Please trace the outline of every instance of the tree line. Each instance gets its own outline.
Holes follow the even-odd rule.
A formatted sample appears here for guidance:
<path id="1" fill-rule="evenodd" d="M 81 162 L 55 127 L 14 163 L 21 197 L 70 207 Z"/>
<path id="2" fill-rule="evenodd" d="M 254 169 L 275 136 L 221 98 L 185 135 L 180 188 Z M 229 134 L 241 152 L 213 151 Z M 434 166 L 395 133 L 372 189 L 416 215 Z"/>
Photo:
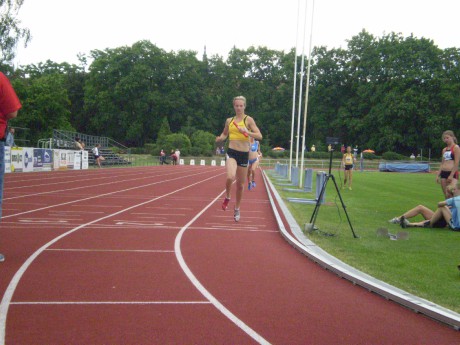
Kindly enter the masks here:
<path id="1" fill-rule="evenodd" d="M 290 147 L 294 75 L 301 76 L 300 64 L 294 72 L 295 48 L 288 52 L 273 50 L 266 47 L 251 47 L 245 50 L 232 48 L 226 59 L 218 55 L 209 56 L 192 51 L 167 52 L 148 41 L 140 41 L 130 46 L 91 51 L 88 55 L 79 55 L 79 64 L 59 63 L 49 61 L 13 68 L 4 63 L 2 69 L 11 79 L 23 105 L 20 115 L 10 124 L 28 128 L 23 135 L 34 146 L 38 139 L 50 137 L 53 129 L 73 130 L 94 135 L 107 136 L 130 147 L 160 146 L 166 143 L 187 146 L 186 151 L 198 146 L 201 153 L 214 151 L 213 138 L 221 132 L 226 118 L 233 115 L 232 102 L 233 96 L 244 95 L 248 101 L 246 112 L 254 117 L 264 136 L 263 145 L 266 149 L 275 146 Z M 306 139 L 306 148 L 314 144 L 319 148 L 325 147 L 326 137 L 338 137 L 342 143 L 373 149 L 379 153 L 390 151 L 409 154 L 422 148 L 440 151 L 443 146 L 441 135 L 445 129 L 457 130 L 460 123 L 460 48 L 439 49 L 432 40 L 391 33 L 378 38 L 364 30 L 348 40 L 346 48 L 315 47 L 312 52 Z"/>

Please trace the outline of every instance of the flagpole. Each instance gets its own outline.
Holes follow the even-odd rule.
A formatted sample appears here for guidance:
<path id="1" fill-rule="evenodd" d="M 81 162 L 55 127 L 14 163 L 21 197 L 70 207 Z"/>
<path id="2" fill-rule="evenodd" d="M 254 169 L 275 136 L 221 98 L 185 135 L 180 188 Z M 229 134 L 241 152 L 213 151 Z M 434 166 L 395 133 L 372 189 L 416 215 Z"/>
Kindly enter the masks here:
<path id="1" fill-rule="evenodd" d="M 296 35 L 295 56 L 294 72 L 293 77 L 294 77 L 293 88 L 292 111 L 291 124 L 291 128 L 290 151 L 290 156 L 288 174 L 288 179 L 291 180 L 291 172 L 293 155 L 294 127 L 295 118 L 296 98 L 297 65 L 298 45 L 298 33 L 299 29 L 300 7 L 300 0 L 298 0 L 297 21 Z"/>
<path id="2" fill-rule="evenodd" d="M 311 16 L 310 40 L 309 45 L 309 53 L 308 60 L 307 75 L 306 88 L 305 101 L 304 114 L 303 131 L 302 146 L 301 165 L 299 177 L 299 187 L 302 188 L 303 177 L 304 157 L 305 145 L 306 127 L 308 110 L 309 90 L 310 76 L 311 60 L 312 48 L 313 26 L 314 12 L 315 4 L 315 0 L 313 0 Z"/>
<path id="3" fill-rule="evenodd" d="M 302 106 L 303 84 L 304 75 L 305 47 L 306 25 L 308 4 L 308 0 L 307 0 L 305 5 L 304 26 L 303 45 L 302 49 L 301 72 L 300 82 L 299 97 L 298 111 L 297 126 L 296 150 L 296 167 L 298 167 L 299 151 L 300 129 L 301 110 Z"/>

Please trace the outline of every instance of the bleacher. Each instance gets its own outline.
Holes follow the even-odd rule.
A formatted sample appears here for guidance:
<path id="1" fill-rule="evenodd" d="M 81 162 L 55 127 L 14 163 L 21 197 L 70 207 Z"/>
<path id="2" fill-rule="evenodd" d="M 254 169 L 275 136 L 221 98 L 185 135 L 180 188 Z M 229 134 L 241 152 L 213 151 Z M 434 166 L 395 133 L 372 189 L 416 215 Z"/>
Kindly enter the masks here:
<path id="1" fill-rule="evenodd" d="M 106 159 L 100 163 L 103 165 L 108 166 L 127 165 L 131 164 L 129 157 L 130 150 L 125 146 L 109 138 L 84 134 L 82 133 L 58 130 L 53 130 L 53 138 L 39 141 L 39 143 L 42 142 L 44 146 L 51 148 L 62 149 L 76 149 L 75 138 L 79 137 L 85 145 L 85 149 L 88 153 L 88 161 L 89 165 L 97 165 L 92 152 L 92 148 L 98 143 L 102 146 L 99 149 L 100 154 Z M 128 159 L 122 156 L 115 152 L 120 152 L 128 154 Z"/>
<path id="2" fill-rule="evenodd" d="M 101 160 L 101 165 L 106 166 L 127 165 L 131 164 L 131 162 L 117 154 L 112 150 L 108 148 L 104 148 L 100 147 L 99 150 L 100 155 L 106 159 L 102 161 Z M 93 165 L 98 165 L 95 161 L 94 156 L 92 152 L 92 147 L 91 149 L 85 148 L 86 151 L 88 151 L 88 163 L 90 166 Z"/>

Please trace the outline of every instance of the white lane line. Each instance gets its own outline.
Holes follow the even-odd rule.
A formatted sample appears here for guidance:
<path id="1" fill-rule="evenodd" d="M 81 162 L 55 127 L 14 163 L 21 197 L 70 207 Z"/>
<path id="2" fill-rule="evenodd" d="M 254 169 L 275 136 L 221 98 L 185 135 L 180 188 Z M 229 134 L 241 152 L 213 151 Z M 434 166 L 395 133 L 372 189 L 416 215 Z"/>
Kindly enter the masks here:
<path id="1" fill-rule="evenodd" d="M 181 240 L 186 230 L 208 209 L 219 199 L 221 198 L 224 193 L 224 191 L 220 194 L 181 229 L 176 237 L 174 246 L 176 254 L 176 257 L 181 267 L 188 278 L 204 297 L 210 301 L 215 307 L 231 321 L 253 339 L 260 344 L 271 344 L 236 316 L 209 292 L 194 275 L 184 260 L 181 250 Z"/>
<path id="2" fill-rule="evenodd" d="M 174 251 L 172 250 L 131 250 L 103 249 L 92 249 L 70 248 L 49 248 L 45 250 L 47 251 L 51 251 L 68 252 L 117 252 L 138 253 L 174 253 Z"/>
<path id="3" fill-rule="evenodd" d="M 70 201 L 38 208 L 32 210 L 21 212 L 14 214 L 2 216 L 2 220 L 5 219 L 21 215 L 49 209 L 59 206 L 69 205 L 80 202 L 100 198 L 119 193 L 133 190 L 171 181 L 185 178 L 182 175 L 181 177 L 174 178 L 166 181 L 155 182 L 139 186 L 124 189 L 97 195 L 85 198 Z M 90 207 L 111 207 L 109 206 L 99 204 L 95 204 Z M 163 197 L 161 196 L 154 199 L 148 200 L 144 202 L 139 204 L 140 205 L 149 203 L 152 200 Z M 202 172 L 196 174 L 186 175 L 189 177 L 206 173 L 207 172 Z M 87 204 L 82 205 L 71 205 L 74 206 L 79 206 L 83 207 L 88 208 Z M 119 211 L 124 213 L 124 210 Z M 125 207 L 123 206 L 116 206 L 119 207 Z M 164 195 L 169 195 L 168 193 Z"/>
<path id="4" fill-rule="evenodd" d="M 14 275 L 7 288 L 0 304 L 0 345 L 5 345 L 6 327 L 6 321 L 9 307 L 11 303 L 12 297 L 22 277 L 28 268 L 41 253 L 63 238 L 89 225 L 92 225 L 106 219 L 110 218 L 160 199 L 189 188 L 215 178 L 221 174 L 220 172 L 219 174 L 183 187 L 168 193 L 129 207 L 124 209 L 78 226 L 56 237 L 34 252 L 23 264 Z"/>
<path id="5" fill-rule="evenodd" d="M 60 191 L 64 191 L 87 188 L 86 179 L 90 176 L 92 181 L 99 180 L 101 179 L 106 180 L 109 178 L 112 180 L 120 175 L 112 176 L 99 176 L 93 175 L 89 176 L 85 176 L 87 177 L 76 180 L 68 180 L 68 177 L 64 177 L 63 182 L 48 182 L 43 184 L 12 187 L 4 188 L 8 191 L 16 189 L 25 189 L 27 190 L 32 188 L 41 187 L 48 187 L 52 185 L 61 184 L 67 184 L 76 182 L 85 184 L 76 188 L 67 188 Z M 117 182 L 113 182 L 101 183 L 97 186 L 103 186 L 126 181 L 130 181 L 134 178 L 139 179 L 143 179 L 150 178 L 150 176 L 145 176 L 145 173 L 139 173 L 125 175 L 121 175 L 123 178 L 129 177 L 125 180 L 117 180 Z M 20 197 L 25 197 L 23 196 L 12 197 L 6 198 L 6 200 L 13 199 Z M 54 193 L 52 192 L 45 192 L 42 194 Z M 30 182 L 29 180 L 25 180 L 25 182 Z M 162 175 L 168 176 L 166 173 Z M 54 180 L 58 177 L 54 177 L 53 180 Z M 140 175 L 142 177 L 136 177 Z"/>
<path id="6" fill-rule="evenodd" d="M 20 301 L 18 302 L 12 302 L 11 305 L 179 305 L 208 304 L 212 304 L 208 301 L 103 301 L 105 302 L 99 301 L 51 301 Z"/>
<path id="7" fill-rule="evenodd" d="M 19 222 L 22 223 L 49 223 L 53 224 L 60 223 L 68 223 L 68 221 L 67 220 L 63 220 L 49 219 L 51 220 L 43 219 L 20 219 Z"/>

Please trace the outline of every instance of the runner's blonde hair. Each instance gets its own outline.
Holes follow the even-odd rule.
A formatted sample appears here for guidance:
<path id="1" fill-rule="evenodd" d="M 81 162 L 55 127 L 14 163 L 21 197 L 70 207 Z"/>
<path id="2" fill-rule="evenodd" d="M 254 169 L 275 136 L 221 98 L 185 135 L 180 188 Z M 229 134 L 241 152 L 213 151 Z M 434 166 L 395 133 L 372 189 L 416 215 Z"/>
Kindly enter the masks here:
<path id="1" fill-rule="evenodd" d="M 235 101 L 239 100 L 243 101 L 245 107 L 246 105 L 246 98 L 243 96 L 236 96 L 235 98 L 234 96 L 233 103 L 234 105 Z"/>

